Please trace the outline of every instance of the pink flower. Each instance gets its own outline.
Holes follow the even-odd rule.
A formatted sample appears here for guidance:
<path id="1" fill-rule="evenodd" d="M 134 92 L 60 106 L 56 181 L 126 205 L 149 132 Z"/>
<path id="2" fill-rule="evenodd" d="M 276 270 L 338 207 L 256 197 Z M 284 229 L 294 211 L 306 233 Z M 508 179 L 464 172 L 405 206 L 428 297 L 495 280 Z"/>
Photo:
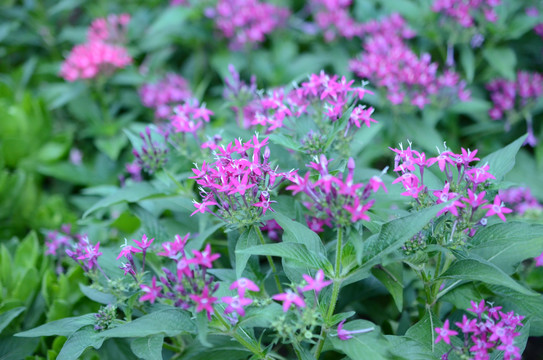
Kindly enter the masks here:
<path id="1" fill-rule="evenodd" d="M 470 311 L 474 313 L 479 317 L 487 310 L 488 310 L 488 308 L 485 304 L 485 302 L 483 298 L 479 303 L 478 303 L 474 301 L 470 301 L 471 305 L 471 307 L 466 310 L 469 311 Z"/>
<path id="2" fill-rule="evenodd" d="M 534 258 L 535 260 L 535 266 L 538 267 L 542 267 L 543 265 L 543 251 L 540 255 Z"/>
<path id="3" fill-rule="evenodd" d="M 212 268 L 212 262 L 219 258 L 221 254 L 211 254 L 211 248 L 210 244 L 207 244 L 205 250 L 202 252 L 196 251 L 198 250 L 193 250 L 194 257 L 193 262 L 201 266 L 207 267 L 208 268 Z"/>
<path id="4" fill-rule="evenodd" d="M 213 303 L 217 301 L 217 299 L 209 294 L 209 290 L 207 286 L 206 286 L 203 291 L 201 295 L 190 294 L 189 296 L 197 305 L 196 312 L 200 312 L 205 309 L 208 319 L 211 320 L 211 315 L 214 314 Z"/>
<path id="5" fill-rule="evenodd" d="M 205 213 L 207 210 L 208 212 L 208 206 L 215 205 L 219 205 L 214 201 L 202 201 L 202 203 L 199 203 L 193 200 L 193 203 L 197 210 L 196 210 L 190 215 L 192 216 L 197 213 Z"/>
<path id="6" fill-rule="evenodd" d="M 154 238 L 150 240 L 148 240 L 147 236 L 144 234 L 141 241 L 136 240 L 132 240 L 143 250 L 146 250 L 151 245 L 154 240 Z"/>
<path id="7" fill-rule="evenodd" d="M 283 311 L 286 312 L 288 311 L 292 303 L 301 308 L 307 307 L 306 306 L 305 302 L 302 297 L 290 290 L 288 290 L 284 293 L 282 293 L 272 296 L 272 299 L 276 300 L 283 301 Z"/>
<path id="8" fill-rule="evenodd" d="M 439 167 L 442 172 L 445 171 L 445 167 L 447 163 L 452 164 L 454 164 L 454 161 L 448 156 L 454 154 L 450 151 L 446 151 L 442 153 L 437 157 L 428 159 L 427 163 L 427 167 L 432 165 L 436 162 L 438 162 L 439 166 Z"/>
<path id="9" fill-rule="evenodd" d="M 323 287 L 324 288 L 332 283 L 332 281 L 324 280 L 324 273 L 322 269 L 319 269 L 316 274 L 314 280 L 311 276 L 304 274 L 303 275 L 304 280 L 307 282 L 307 285 L 302 288 L 302 291 L 308 291 L 313 290 L 317 293 L 321 291 Z"/>
<path id="10" fill-rule="evenodd" d="M 388 191 L 384 183 L 380 177 L 378 176 L 374 176 L 369 180 L 368 184 L 369 188 L 374 192 L 377 192 L 380 187 L 382 187 L 386 194 Z"/>
<path id="11" fill-rule="evenodd" d="M 246 278 L 239 278 L 239 279 L 232 283 L 232 284 L 229 289 L 232 290 L 237 288 L 239 296 L 242 297 L 245 295 L 245 291 L 248 290 L 256 292 L 260 291 L 260 288 L 252 281 Z"/>
<path id="12" fill-rule="evenodd" d="M 244 307 L 249 305 L 254 301 L 251 299 L 245 298 L 237 296 L 233 297 L 222 297 L 221 300 L 228 305 L 225 309 L 224 313 L 227 314 L 232 313 L 230 312 L 235 312 L 241 316 L 245 316 L 245 311 Z"/>
<path id="13" fill-rule="evenodd" d="M 342 320 L 338 325 L 337 330 L 337 335 L 330 335 L 333 336 L 338 336 L 339 339 L 344 341 L 350 339 L 351 339 L 353 334 L 358 334 L 370 332 L 374 330 L 374 328 L 373 327 L 364 329 L 352 330 L 347 330 L 343 329 L 343 324 L 344 324 L 346 320 Z"/>
<path id="14" fill-rule="evenodd" d="M 135 253 L 142 252 L 142 250 L 137 248 L 130 245 L 125 245 L 122 245 L 122 249 L 116 259 L 119 259 L 124 256 L 125 257 L 130 260 L 132 257 L 132 253 Z"/>
<path id="15" fill-rule="evenodd" d="M 489 209 L 485 216 L 488 217 L 494 215 L 498 215 L 502 221 L 506 221 L 504 214 L 512 213 L 512 209 L 506 208 L 502 201 L 500 200 L 499 195 L 496 195 L 493 204 L 489 204 L 482 207 L 482 208 Z"/>
<path id="16" fill-rule="evenodd" d="M 162 288 L 161 286 L 156 286 L 156 277 L 153 276 L 152 281 L 152 285 L 150 286 L 143 284 L 140 285 L 140 287 L 143 291 L 146 294 L 139 298 L 139 301 L 142 302 L 147 300 L 151 302 L 153 304 L 158 296 L 158 298 L 162 297 L 162 296 L 161 292 Z"/>
<path id="17" fill-rule="evenodd" d="M 468 204 L 474 209 L 476 209 L 483 204 L 487 202 L 484 198 L 486 194 L 485 190 L 477 195 L 469 189 L 468 190 L 468 198 L 462 198 L 462 201 L 466 202 Z"/>
<path id="18" fill-rule="evenodd" d="M 367 212 L 374 204 L 375 200 L 370 201 L 365 204 L 360 203 L 360 200 L 357 196 L 354 200 L 352 205 L 344 205 L 344 209 L 348 211 L 351 215 L 351 221 L 354 222 L 361 220 L 370 221 L 370 217 L 368 216 Z"/>
<path id="19" fill-rule="evenodd" d="M 435 341 L 436 344 L 441 340 L 450 345 L 450 338 L 448 337 L 456 335 L 459 333 L 457 331 L 451 330 L 449 328 L 449 320 L 447 319 L 444 324 L 445 325 L 441 328 L 435 328 L 435 330 L 438 334 L 438 336 Z"/>

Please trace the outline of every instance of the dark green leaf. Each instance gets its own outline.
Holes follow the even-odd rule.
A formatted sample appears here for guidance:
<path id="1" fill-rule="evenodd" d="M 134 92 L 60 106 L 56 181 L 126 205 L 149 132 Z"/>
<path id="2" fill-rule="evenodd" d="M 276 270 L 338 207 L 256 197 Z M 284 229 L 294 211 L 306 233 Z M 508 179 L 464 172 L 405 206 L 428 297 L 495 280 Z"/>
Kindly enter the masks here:
<path id="1" fill-rule="evenodd" d="M 494 152 L 483 158 L 479 163 L 479 164 L 483 165 L 488 163 L 489 167 L 489 172 L 496 177 L 496 182 L 501 181 L 506 174 L 514 167 L 516 155 L 528 135 L 524 135 L 510 144 L 501 149 Z"/>
<path id="2" fill-rule="evenodd" d="M 108 207 L 123 202 L 136 202 L 155 195 L 161 194 L 161 192 L 150 184 L 146 182 L 141 182 L 139 183 L 134 183 L 122 188 L 110 195 L 100 200 L 84 213 L 83 218 L 84 218 L 96 210 Z"/>
<path id="3" fill-rule="evenodd" d="M 372 274 L 385 286 L 392 296 L 397 307 L 400 312 L 403 310 L 403 286 L 402 282 L 403 276 L 403 267 L 402 263 L 394 263 L 384 267 L 374 267 L 372 270 Z"/>
<path id="4" fill-rule="evenodd" d="M 475 59 L 473 51 L 469 46 L 465 45 L 460 50 L 460 62 L 464 70 L 466 76 L 466 80 L 470 83 L 473 81 L 475 70 Z"/>
<path id="5" fill-rule="evenodd" d="M 259 243 L 259 239 L 254 227 L 250 227 L 243 232 L 238 239 L 236 243 L 235 250 L 235 257 L 236 275 L 238 278 L 241 277 L 244 270 L 251 255 L 241 251 L 253 247 Z"/>
<path id="6" fill-rule="evenodd" d="M 508 274 L 512 274 L 519 263 L 524 260 L 532 257 L 543 249 L 543 225 L 539 224 L 530 224 L 519 222 L 508 222 L 493 225 L 480 229 L 470 241 L 470 252 L 476 254 L 494 264 Z"/>
<path id="7" fill-rule="evenodd" d="M 79 287 L 82 293 L 90 299 L 101 304 L 105 304 L 106 305 L 111 304 L 115 304 L 116 302 L 116 297 L 110 294 L 106 293 L 100 291 L 80 283 Z"/>
<path id="8" fill-rule="evenodd" d="M 15 334 L 15 336 L 24 337 L 30 337 L 51 336 L 55 335 L 60 336 L 71 336 L 75 332 L 84 326 L 93 324 L 95 320 L 94 314 L 86 314 L 78 317 L 71 317 L 47 323 L 36 328 Z"/>
<path id="9" fill-rule="evenodd" d="M 505 286 L 518 292 L 525 295 L 535 295 L 537 294 L 519 284 L 495 265 L 483 259 L 475 259 L 471 258 L 469 259 L 457 260 L 439 277 L 443 279 L 451 279 L 473 281 L 480 281 L 487 284 Z"/>
<path id="10" fill-rule="evenodd" d="M 302 266 L 306 266 L 312 269 L 323 269 L 327 273 L 331 273 L 333 268 L 328 259 L 321 255 L 310 252 L 304 244 L 292 243 L 279 243 L 277 244 L 269 244 L 256 246 L 242 250 L 239 252 L 252 255 L 265 255 L 276 256 L 290 260 Z"/>
<path id="11" fill-rule="evenodd" d="M 164 335 L 152 335 L 146 337 L 134 339 L 130 345 L 132 352 L 137 356 L 145 360 L 162 360 L 162 348 L 164 340 Z"/>
<path id="12" fill-rule="evenodd" d="M 77 359 L 87 348 L 91 346 L 98 350 L 102 345 L 105 339 L 102 335 L 102 333 L 96 332 L 93 328 L 93 326 L 85 326 L 77 331 L 69 337 L 58 355 L 57 360 L 70 360 Z"/>
<path id="13" fill-rule="evenodd" d="M 105 338 L 147 337 L 146 336 L 161 334 L 167 336 L 175 336 L 185 332 L 196 333 L 196 327 L 194 323 L 186 312 L 178 309 L 169 309 L 151 313 L 143 316 L 135 320 L 105 331 L 100 334 Z"/>
<path id="14" fill-rule="evenodd" d="M 27 308 L 23 307 L 17 307 L 12 309 L 11 309 L 1 314 L 0 315 L 0 333 L 10 324 L 12 320 L 13 320 L 21 313 Z"/>
<path id="15" fill-rule="evenodd" d="M 434 354 L 435 358 L 439 358 L 443 354 L 451 348 L 443 342 L 435 343 L 436 335 L 435 328 L 444 326 L 443 325 L 439 318 L 428 309 L 422 319 L 407 330 L 405 337 L 415 341 L 423 346 L 428 351 Z M 453 340 L 453 344 L 455 344 L 455 340 Z"/>
<path id="16" fill-rule="evenodd" d="M 309 250 L 315 253 L 325 255 L 326 253 L 323 243 L 319 236 L 314 232 L 304 225 L 292 220 L 285 216 L 279 213 L 274 213 L 273 217 L 284 230 L 282 241 L 287 242 L 305 244 Z"/>
<path id="17" fill-rule="evenodd" d="M 506 47 L 485 47 L 483 50 L 483 55 L 487 61 L 489 65 L 501 75 L 505 77 L 509 80 L 515 80 L 515 72 L 517 61 L 516 55 L 513 49 Z"/>
<path id="18" fill-rule="evenodd" d="M 383 360 L 388 359 L 388 342 L 381 333 L 379 327 L 369 321 L 363 320 L 357 320 L 344 324 L 344 329 L 349 330 L 355 330 L 373 328 L 373 331 L 366 333 L 354 335 L 352 339 L 344 340 L 340 340 L 337 336 L 329 338 L 334 349 L 338 350 L 344 353 L 352 359 L 361 360 Z"/>

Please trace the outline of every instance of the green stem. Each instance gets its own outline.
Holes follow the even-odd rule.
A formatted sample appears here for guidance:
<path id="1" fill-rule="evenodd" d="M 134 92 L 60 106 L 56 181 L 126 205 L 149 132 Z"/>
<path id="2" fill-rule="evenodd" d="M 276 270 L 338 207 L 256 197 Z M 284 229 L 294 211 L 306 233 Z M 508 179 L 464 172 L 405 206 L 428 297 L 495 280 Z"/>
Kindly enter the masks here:
<path id="1" fill-rule="evenodd" d="M 266 255 L 270 267 L 274 275 L 274 278 L 279 292 L 283 293 L 283 289 L 281 283 L 279 279 L 275 265 L 270 255 Z M 261 244 L 264 245 L 266 244 L 262 233 L 260 229 L 257 225 L 253 225 L 253 227 L 259 237 Z"/>
<path id="2" fill-rule="evenodd" d="M 248 341 L 240 334 L 234 329 L 230 325 L 218 311 L 214 314 L 217 318 L 228 331 L 228 334 L 234 337 L 239 343 L 250 351 L 259 359 L 266 359 L 267 357 L 266 355 L 260 347 L 261 346 L 256 346 Z"/>
<path id="3" fill-rule="evenodd" d="M 341 268 L 342 250 L 342 243 L 343 231 L 342 227 L 338 227 L 337 233 L 336 256 L 334 275 L 334 280 L 331 301 L 324 322 L 327 325 L 322 327 L 319 341 L 316 348 L 315 357 L 318 360 L 323 348 L 325 339 L 329 330 L 328 326 L 334 313 L 339 294 L 340 287 L 343 280 L 340 275 Z"/>

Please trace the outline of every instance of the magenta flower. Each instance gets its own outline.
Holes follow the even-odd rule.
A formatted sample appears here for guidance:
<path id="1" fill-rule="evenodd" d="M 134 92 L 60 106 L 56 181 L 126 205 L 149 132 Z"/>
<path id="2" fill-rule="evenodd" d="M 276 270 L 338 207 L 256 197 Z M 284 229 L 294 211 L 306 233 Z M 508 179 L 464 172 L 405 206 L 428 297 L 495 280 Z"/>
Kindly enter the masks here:
<path id="1" fill-rule="evenodd" d="M 477 320 L 475 319 L 469 320 L 466 315 L 463 315 L 463 319 L 462 322 L 456 322 L 455 325 L 460 328 L 460 329 L 463 333 L 476 332 L 477 328 L 476 324 Z"/>
<path id="2" fill-rule="evenodd" d="M 153 238 L 150 240 L 148 240 L 147 236 L 144 234 L 141 241 L 136 240 L 132 240 L 143 250 L 145 250 L 150 247 L 150 246 L 154 240 L 154 238 Z"/>
<path id="3" fill-rule="evenodd" d="M 450 338 L 448 337 L 456 335 L 459 333 L 457 331 L 451 330 L 449 328 L 449 320 L 447 319 L 444 324 L 445 325 L 441 328 L 435 328 L 435 330 L 438 334 L 438 336 L 435 341 L 436 345 L 439 341 L 443 340 L 446 343 L 450 345 Z"/>
<path id="4" fill-rule="evenodd" d="M 489 204 L 482 207 L 482 208 L 489 209 L 485 216 L 488 217 L 494 215 L 498 215 L 502 221 L 506 221 L 505 215 L 503 214 L 507 214 L 512 212 L 512 210 L 506 207 L 500 199 L 499 195 L 496 195 L 493 204 Z"/>
<path id="5" fill-rule="evenodd" d="M 116 259 L 119 259 L 124 256 L 125 257 L 130 260 L 131 258 L 132 260 L 132 253 L 135 253 L 142 252 L 142 250 L 137 248 L 130 245 L 125 245 L 127 244 L 123 245 L 122 244 L 122 249 Z"/>
<path id="6" fill-rule="evenodd" d="M 438 204 L 445 202 L 458 196 L 458 194 L 453 192 L 449 192 L 450 184 L 447 182 L 444 187 L 443 190 L 439 191 L 434 191 L 433 194 L 439 199 L 435 202 Z"/>
<path id="7" fill-rule="evenodd" d="M 196 312 L 200 312 L 205 309 L 208 319 L 211 320 L 211 315 L 214 314 L 213 303 L 217 301 L 217 299 L 209 294 L 209 290 L 207 286 L 206 286 L 203 291 L 201 295 L 197 295 L 191 294 L 189 296 L 197 305 Z"/>
<path id="8" fill-rule="evenodd" d="M 446 151 L 442 153 L 437 157 L 428 159 L 427 163 L 427 167 L 432 165 L 436 162 L 438 162 L 439 167 L 442 172 L 445 171 L 445 167 L 447 163 L 450 164 L 454 164 L 454 162 L 451 158 L 450 155 L 454 154 L 450 151 Z"/>
<path id="9" fill-rule="evenodd" d="M 354 222 L 361 220 L 370 221 L 370 217 L 367 214 L 368 210 L 374 205 L 375 200 L 372 200 L 365 204 L 361 204 L 359 198 L 355 198 L 352 205 L 344 205 L 344 209 L 348 211 L 351 215 L 351 221 Z"/>
<path id="10" fill-rule="evenodd" d="M 201 252 L 196 250 L 193 250 L 194 257 L 193 261 L 194 263 L 208 268 L 212 268 L 212 262 L 219 258 L 221 254 L 211 254 L 211 248 L 210 244 L 207 244 L 205 250 Z"/>
<path id="11" fill-rule="evenodd" d="M 190 264 L 193 263 L 193 260 L 188 260 L 184 257 L 183 257 L 177 261 L 177 275 L 179 280 L 181 280 L 184 276 L 189 278 L 193 278 L 194 277 L 192 269 L 190 268 Z"/>
<path id="12" fill-rule="evenodd" d="M 245 291 L 248 290 L 256 292 L 260 292 L 260 288 L 252 281 L 246 278 L 240 278 L 233 283 L 232 283 L 229 289 L 232 290 L 237 288 L 239 296 L 242 297 L 245 295 Z"/>
<path id="13" fill-rule="evenodd" d="M 542 267 L 543 265 L 543 251 L 540 255 L 534 258 L 535 260 L 535 266 L 538 267 Z"/>
<path id="14" fill-rule="evenodd" d="M 202 203 L 199 203 L 193 200 L 194 206 L 195 206 L 197 210 L 196 210 L 190 215 L 192 216 L 197 213 L 205 213 L 207 210 L 208 212 L 208 206 L 215 205 L 219 205 L 214 201 L 202 201 Z"/>
<path id="15" fill-rule="evenodd" d="M 162 287 L 156 285 L 156 277 L 153 276 L 151 286 L 146 285 L 141 283 L 140 287 L 143 291 L 145 294 L 139 298 L 140 303 L 141 302 L 149 300 L 152 303 L 154 303 L 156 299 L 162 297 L 161 291 Z"/>
<path id="16" fill-rule="evenodd" d="M 330 335 L 333 336 L 338 336 L 339 339 L 344 341 L 350 339 L 351 339 L 353 334 L 358 334 L 370 332 L 374 330 L 374 328 L 373 327 L 364 329 L 352 330 L 347 330 L 343 329 L 343 324 L 344 324 L 346 320 L 342 320 L 338 325 L 337 330 L 337 334 L 335 335 Z"/>
<path id="17" fill-rule="evenodd" d="M 478 194 L 476 194 L 469 189 L 467 190 L 468 194 L 468 198 L 462 198 L 462 200 L 468 204 L 474 209 L 476 209 L 483 204 L 487 202 L 484 198 L 486 194 L 485 190 Z"/>
<path id="18" fill-rule="evenodd" d="M 179 235 L 175 235 L 175 239 L 174 242 L 167 242 L 161 244 L 165 252 L 158 252 L 157 255 L 172 258 L 177 258 L 179 253 L 184 254 L 183 250 L 188 238 L 191 235 L 188 232 L 182 239 Z"/>
<path id="19" fill-rule="evenodd" d="M 474 301 L 470 301 L 471 305 L 472 306 L 466 310 L 469 311 L 470 311 L 476 314 L 477 314 L 478 317 L 482 317 L 481 316 L 488 308 L 485 304 L 485 300 L 483 299 L 478 303 Z"/>
<path id="20" fill-rule="evenodd" d="M 223 297 L 220 299 L 228 305 L 225 309 L 224 313 L 227 314 L 232 313 L 230 312 L 235 312 L 241 316 L 245 316 L 245 311 L 244 307 L 249 305 L 254 301 L 251 299 L 245 298 L 237 296 L 233 297 Z"/>
<path id="21" fill-rule="evenodd" d="M 273 296 L 272 295 L 272 299 L 280 301 L 283 301 L 283 312 L 287 312 L 292 304 L 294 304 L 299 307 L 302 308 L 306 307 L 305 301 L 304 301 L 302 297 L 290 290 L 288 290 L 284 293 L 277 294 Z"/>
<path id="22" fill-rule="evenodd" d="M 303 275 L 304 280 L 307 282 L 307 285 L 302 288 L 302 291 L 308 291 L 313 290 L 317 293 L 319 292 L 325 287 L 331 284 L 333 282 L 328 280 L 324 280 L 324 273 L 322 269 L 319 269 L 316 274 L 314 280 L 311 276 L 304 274 Z"/>

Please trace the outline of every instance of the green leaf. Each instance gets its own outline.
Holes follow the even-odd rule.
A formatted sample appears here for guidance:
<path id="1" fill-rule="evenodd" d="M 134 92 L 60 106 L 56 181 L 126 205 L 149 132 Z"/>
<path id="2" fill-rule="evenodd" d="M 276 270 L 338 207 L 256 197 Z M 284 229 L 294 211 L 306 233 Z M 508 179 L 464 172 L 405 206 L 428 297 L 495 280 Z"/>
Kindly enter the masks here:
<path id="1" fill-rule="evenodd" d="M 354 335 L 352 339 L 345 340 L 341 340 L 337 337 L 329 337 L 333 348 L 344 353 L 352 359 L 361 360 L 383 360 L 388 359 L 388 342 L 381 333 L 379 327 L 369 321 L 363 320 L 357 320 L 344 324 L 344 329 L 349 330 L 357 330 L 361 329 L 374 328 L 373 331 L 366 333 Z"/>
<path id="2" fill-rule="evenodd" d="M 106 305 L 111 304 L 115 304 L 117 300 L 115 296 L 111 294 L 105 293 L 90 287 L 82 284 L 83 283 L 79 283 L 79 287 L 82 293 L 90 299 L 101 304 L 105 304 Z"/>
<path id="3" fill-rule="evenodd" d="M 203 346 L 206 347 L 212 347 L 211 343 L 209 343 L 207 339 L 209 332 L 209 321 L 206 313 L 202 311 L 196 314 L 196 321 L 197 333 L 198 339 Z"/>
<path id="4" fill-rule="evenodd" d="M 469 46 L 465 45 L 460 48 L 460 62 L 464 70 L 466 76 L 466 80 L 470 83 L 473 81 L 475 70 L 475 57 L 472 49 Z"/>
<path id="5" fill-rule="evenodd" d="M 15 268 L 32 268 L 36 267 L 36 263 L 39 255 L 39 244 L 37 236 L 35 231 L 31 231 L 22 241 L 17 248 L 15 253 L 14 264 Z"/>
<path id="6" fill-rule="evenodd" d="M 71 317 L 47 323 L 36 328 L 15 334 L 15 336 L 24 337 L 30 337 L 51 336 L 55 335 L 68 337 L 84 326 L 93 324 L 95 320 L 94 314 L 86 314 L 78 317 Z"/>
<path id="7" fill-rule="evenodd" d="M 101 347 L 105 339 L 102 335 L 102 333 L 96 332 L 93 328 L 93 326 L 85 326 L 77 331 L 69 337 L 58 355 L 57 360 L 70 360 L 77 359 L 87 348 L 91 346 L 98 350 Z"/>
<path id="8" fill-rule="evenodd" d="M 528 135 L 524 135 L 510 144 L 501 149 L 494 152 L 483 158 L 479 163 L 481 165 L 488 163 L 489 167 L 489 172 L 496 177 L 496 182 L 501 181 L 506 174 L 514 167 L 516 155 Z"/>
<path id="9" fill-rule="evenodd" d="M 435 358 L 438 358 L 450 349 L 449 345 L 442 342 L 435 344 L 435 339 L 437 335 L 435 331 L 435 328 L 444 326 L 443 325 L 439 318 L 428 309 L 422 319 L 407 330 L 405 337 L 414 341 L 420 344 L 428 351 L 434 354 Z M 457 345 L 456 340 L 452 338 L 453 344 Z"/>
<path id="10" fill-rule="evenodd" d="M 508 222 L 493 225 L 480 229 L 470 241 L 470 253 L 476 254 L 497 266 L 507 274 L 512 274 L 515 270 L 517 265 L 522 261 L 532 257 L 543 249 L 543 224 L 530 224 L 519 222 Z"/>
<path id="11" fill-rule="evenodd" d="M 259 238 L 253 226 L 247 229 L 241 234 L 236 243 L 235 250 L 235 259 L 236 275 L 239 279 L 241 277 L 244 270 L 251 255 L 241 251 L 253 247 L 259 243 Z"/>
<path id="12" fill-rule="evenodd" d="M 457 260 L 439 277 L 442 279 L 451 279 L 471 281 L 480 281 L 487 284 L 504 286 L 525 295 L 535 295 L 537 294 L 519 284 L 495 265 L 483 259 L 468 258 L 468 259 Z"/>
<path id="13" fill-rule="evenodd" d="M 169 309 L 151 313 L 143 316 L 135 320 L 105 331 L 101 333 L 104 338 L 116 338 L 139 337 L 144 337 L 152 335 L 162 334 L 166 336 L 175 336 L 185 332 L 196 333 L 196 327 L 194 323 L 186 312 L 178 309 Z"/>
<path id="14" fill-rule="evenodd" d="M 320 237 L 314 232 L 304 225 L 276 212 L 272 216 L 284 230 L 282 241 L 287 242 L 305 244 L 309 250 L 315 253 L 325 255 L 326 251 Z"/>
<path id="15" fill-rule="evenodd" d="M 128 138 L 123 134 L 121 133 L 114 136 L 96 138 L 94 142 L 97 148 L 102 152 L 107 155 L 110 159 L 115 161 L 118 157 L 123 148 L 128 144 Z"/>
<path id="16" fill-rule="evenodd" d="M 269 137 L 270 141 L 271 141 L 275 144 L 280 145 L 288 149 L 293 149 L 291 150 L 300 151 L 300 147 L 299 143 L 295 141 L 290 137 L 277 133 L 279 134 L 270 134 Z"/>
<path id="17" fill-rule="evenodd" d="M 147 337 L 139 338 L 135 339 L 131 342 L 130 347 L 133 353 L 140 358 L 147 360 L 162 360 L 162 348 L 164 340 L 164 335 L 152 335 Z"/>
<path id="18" fill-rule="evenodd" d="M 24 307 L 17 307 L 0 314 L 0 333 L 10 324 L 12 320 L 13 320 L 21 313 L 27 308 Z"/>
<path id="19" fill-rule="evenodd" d="M 420 343 L 410 338 L 403 336 L 393 336 L 389 335 L 385 337 L 390 342 L 390 350 L 392 354 L 396 356 L 394 359 L 417 360 L 436 360 L 436 354 L 433 354 L 431 350 L 424 346 Z"/>
<path id="20" fill-rule="evenodd" d="M 426 226 L 447 203 L 444 203 L 439 205 L 433 206 L 397 219 L 388 222 L 382 225 L 380 233 L 376 236 L 372 236 L 365 241 L 364 252 L 362 262 L 366 267 L 375 265 L 385 255 L 398 249 L 403 243 L 411 238 Z"/>
<path id="21" fill-rule="evenodd" d="M 332 265 L 328 259 L 322 255 L 311 252 L 304 244 L 292 243 L 279 243 L 275 244 L 269 244 L 256 246 L 239 251 L 242 253 L 253 255 L 265 255 L 276 256 L 290 260 L 302 266 L 306 266 L 314 270 L 322 269 L 328 274 L 333 272 L 333 268 Z"/>
<path id="22" fill-rule="evenodd" d="M 475 113 L 480 113 L 487 114 L 492 107 L 492 103 L 488 101 L 476 98 L 472 98 L 471 100 L 464 102 L 459 102 L 449 107 L 447 110 L 451 112 L 461 114 L 472 115 Z"/>
<path id="23" fill-rule="evenodd" d="M 161 194 L 161 191 L 160 191 L 147 182 L 141 182 L 137 183 L 134 183 L 122 188 L 108 196 L 100 200 L 83 214 L 83 218 L 87 217 L 90 214 L 97 210 L 108 207 L 123 202 L 136 202 L 155 195 Z"/>
<path id="24" fill-rule="evenodd" d="M 34 292 L 38 289 L 39 283 L 39 275 L 37 269 L 33 268 L 27 268 L 22 277 L 18 279 L 12 294 L 11 295 L 12 298 L 17 299 L 21 301 L 26 301 L 28 305 L 32 298 Z"/>
<path id="25" fill-rule="evenodd" d="M 39 340 L 38 338 L 34 339 L 26 338 L 17 338 L 11 336 L 9 337 L 0 338 L 0 359 L 5 360 L 16 360 L 25 359 L 33 354 L 37 347 Z"/>
<path id="26" fill-rule="evenodd" d="M 394 263 L 384 267 L 376 267 L 372 268 L 372 274 L 385 286 L 392 296 L 397 307 L 400 313 L 403 309 L 403 286 L 402 282 L 403 274 L 403 267 L 402 263 Z"/>
<path id="27" fill-rule="evenodd" d="M 508 47 L 485 47 L 483 50 L 483 56 L 487 61 L 489 65 L 501 75 L 510 80 L 515 80 L 515 71 L 517 60 L 514 50 Z"/>

